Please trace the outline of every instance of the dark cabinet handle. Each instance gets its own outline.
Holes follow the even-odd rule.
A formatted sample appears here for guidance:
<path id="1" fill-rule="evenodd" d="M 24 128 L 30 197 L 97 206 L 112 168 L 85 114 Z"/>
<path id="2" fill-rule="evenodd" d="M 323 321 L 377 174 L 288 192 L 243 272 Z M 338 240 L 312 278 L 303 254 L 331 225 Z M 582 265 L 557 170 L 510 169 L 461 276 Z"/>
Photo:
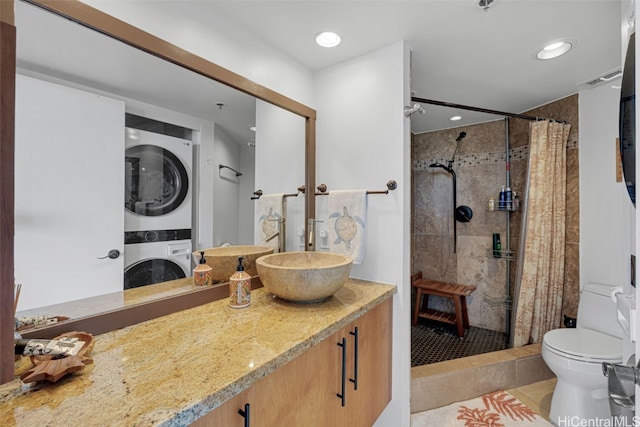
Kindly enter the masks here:
<path id="1" fill-rule="evenodd" d="M 238 414 L 242 416 L 244 419 L 244 427 L 250 427 L 250 404 L 246 403 L 244 407 L 244 410 L 240 409 L 238 410 Z"/>
<path id="2" fill-rule="evenodd" d="M 354 331 L 349 332 L 354 338 L 354 377 L 348 380 L 354 384 L 354 390 L 358 390 L 358 344 L 359 338 L 358 331 L 358 327 L 355 327 Z"/>
<path id="3" fill-rule="evenodd" d="M 347 349 L 346 338 L 342 338 L 341 342 L 338 342 L 337 345 L 342 348 L 342 364 L 341 387 L 341 393 L 336 393 L 337 397 L 341 399 L 341 404 L 344 408 L 345 404 L 346 380 L 346 351 Z"/>
<path id="4" fill-rule="evenodd" d="M 116 249 L 113 249 L 108 252 L 107 256 L 96 258 L 99 259 L 107 259 L 105 258 L 113 259 L 117 259 L 120 255 L 120 251 Z"/>

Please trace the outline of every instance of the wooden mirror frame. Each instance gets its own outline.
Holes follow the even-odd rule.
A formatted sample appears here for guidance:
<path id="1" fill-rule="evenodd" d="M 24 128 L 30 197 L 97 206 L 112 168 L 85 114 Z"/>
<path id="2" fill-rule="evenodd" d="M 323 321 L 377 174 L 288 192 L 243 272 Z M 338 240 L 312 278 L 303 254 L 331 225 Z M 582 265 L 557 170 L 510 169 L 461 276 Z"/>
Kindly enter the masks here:
<path id="1" fill-rule="evenodd" d="M 0 384 L 12 381 L 14 377 L 13 331 L 14 327 L 14 141 L 16 60 L 16 32 L 13 0 L 2 0 L 0 4 L 0 311 Z M 315 130 L 316 112 L 311 108 L 228 70 L 142 30 L 77 0 L 24 0 L 35 5 L 156 56 L 277 106 L 305 118 L 305 187 L 312 192 L 315 188 Z M 133 323 L 146 320 L 143 312 L 153 311 L 153 317 L 188 308 L 188 305 L 180 305 L 180 295 L 163 300 L 159 305 L 153 302 L 123 309 L 126 313 L 110 312 L 80 319 L 73 324 L 73 328 L 79 330 L 90 329 L 92 325 L 100 324 L 104 331 L 123 327 L 122 323 L 113 323 L 116 318 L 126 318 Z M 199 299 L 189 292 L 189 299 L 203 303 L 220 294 L 220 287 L 213 292 L 211 288 L 193 291 L 203 296 Z M 315 197 L 305 197 L 305 225 L 315 216 Z M 309 247 L 308 234 L 305 239 L 305 247 Z M 150 305 L 155 305 L 155 310 L 149 310 Z"/>

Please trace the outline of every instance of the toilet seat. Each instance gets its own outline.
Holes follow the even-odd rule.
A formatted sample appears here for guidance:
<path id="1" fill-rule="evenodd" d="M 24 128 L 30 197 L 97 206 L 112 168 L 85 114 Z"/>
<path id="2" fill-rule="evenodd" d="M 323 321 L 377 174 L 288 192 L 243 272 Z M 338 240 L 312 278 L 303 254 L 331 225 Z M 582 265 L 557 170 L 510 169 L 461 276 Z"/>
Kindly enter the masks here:
<path id="1" fill-rule="evenodd" d="M 576 328 L 563 328 L 550 331 L 545 334 L 543 340 L 543 345 L 550 351 L 564 357 L 575 360 L 593 363 L 611 362 L 618 363 L 622 361 L 622 340 L 616 337 L 592 330 Z"/>

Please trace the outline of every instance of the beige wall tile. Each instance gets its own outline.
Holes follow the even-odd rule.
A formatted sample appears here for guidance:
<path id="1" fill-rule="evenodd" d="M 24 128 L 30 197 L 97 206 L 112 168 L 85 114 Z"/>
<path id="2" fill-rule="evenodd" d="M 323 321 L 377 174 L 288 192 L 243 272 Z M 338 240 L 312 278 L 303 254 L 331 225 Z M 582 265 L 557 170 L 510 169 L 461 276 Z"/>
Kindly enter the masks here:
<path id="1" fill-rule="evenodd" d="M 411 413 L 419 412 L 480 396 L 486 393 L 501 389 L 513 389 L 517 387 L 531 399 L 541 404 L 541 408 L 546 409 L 548 415 L 548 408 L 545 403 L 548 394 L 553 392 L 554 376 L 542 359 L 540 343 L 515 349 L 510 349 L 412 368 L 411 397 Z"/>
<path id="2" fill-rule="evenodd" d="M 498 331 L 505 331 L 505 310 L 495 310 L 487 305 L 483 309 L 480 304 L 485 294 L 501 289 L 498 295 L 490 294 L 499 298 L 506 296 L 506 267 L 503 260 L 495 260 L 490 255 L 492 233 L 500 233 L 503 246 L 506 250 L 506 212 L 487 212 L 489 196 L 497 200 L 500 187 L 505 183 L 505 120 L 497 120 L 481 124 L 414 135 L 412 144 L 413 178 L 412 240 L 413 244 L 412 272 L 422 271 L 425 278 L 447 281 L 457 281 L 478 286 L 479 292 L 470 299 L 470 324 Z M 565 310 L 570 313 L 576 310 L 579 281 L 579 265 L 578 130 L 578 95 L 573 95 L 530 111 L 525 114 L 566 121 L 572 124 L 567 161 L 567 246 L 565 284 L 567 288 Z M 457 253 L 453 253 L 453 224 L 452 177 L 443 170 L 427 168 L 432 161 L 446 162 L 452 156 L 455 149 L 455 139 L 462 130 L 468 134 L 460 143 L 454 167 L 457 176 L 458 204 L 472 207 L 474 214 L 470 223 L 457 223 Z M 525 120 L 509 119 L 509 143 L 513 152 L 526 150 L 529 143 L 529 122 Z M 510 174 L 512 189 L 524 196 L 527 161 L 523 154 L 513 155 Z M 520 233 L 521 213 L 515 212 L 510 214 L 511 249 L 517 251 Z M 511 261 L 509 281 L 513 290 L 516 275 L 517 263 Z M 435 300 L 436 308 L 450 307 L 447 302 Z M 483 250 L 487 250 L 486 259 L 481 259 Z"/>

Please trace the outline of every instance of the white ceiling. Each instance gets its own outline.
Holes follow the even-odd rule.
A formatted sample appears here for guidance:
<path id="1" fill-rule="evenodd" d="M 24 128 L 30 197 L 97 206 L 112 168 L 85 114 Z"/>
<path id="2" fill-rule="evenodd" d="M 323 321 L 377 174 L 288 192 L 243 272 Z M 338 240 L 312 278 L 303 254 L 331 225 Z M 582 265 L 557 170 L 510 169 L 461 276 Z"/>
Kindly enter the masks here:
<path id="1" fill-rule="evenodd" d="M 412 51 L 411 85 L 414 96 L 508 112 L 519 113 L 578 92 L 579 85 L 621 67 L 621 0 L 495 0 L 486 12 L 478 4 L 478 0 L 296 1 L 214 1 L 200 2 L 204 16 L 221 10 L 264 40 L 314 71 L 405 39 Z M 444 107 L 431 107 L 425 116 L 416 114 L 412 115 L 412 128 L 414 132 L 453 127 L 449 119 L 454 112 Z M 574 41 L 574 47 L 567 55 L 547 61 L 536 60 L 535 53 L 546 44 L 559 38 Z M 341 34 L 343 43 L 334 49 L 319 48 L 314 42 L 315 34 L 324 30 L 333 30 Z M 462 112 L 464 124 L 498 117 Z"/>
<path id="2" fill-rule="evenodd" d="M 17 53 L 17 65 L 20 73 L 73 85 L 85 90 L 96 90 L 127 99 L 131 99 L 187 115 L 215 122 L 220 127 L 238 143 L 247 149 L 247 142 L 255 142 L 255 133 L 248 128 L 255 125 L 256 100 L 249 95 L 146 53 L 73 22 L 20 1 L 16 3 Z"/>
<path id="3" fill-rule="evenodd" d="M 361 1 L 181 0 L 194 2 L 191 6 L 198 9 L 197 18 L 207 22 L 207 16 L 223 14 L 238 24 L 238 31 L 250 32 L 312 70 L 319 70 L 404 39 L 412 51 L 411 85 L 413 96 L 503 111 L 519 113 L 578 92 L 580 85 L 621 67 L 621 0 L 496 0 L 486 12 L 478 6 L 478 0 L 412 0 Z M 225 113 L 236 118 L 226 129 L 241 142 L 253 137 L 246 132 L 247 123 L 239 120 L 240 114 L 246 117 L 248 107 L 231 93 L 216 92 L 182 80 L 170 70 L 162 71 L 158 60 L 149 56 L 140 63 L 123 51 L 123 63 L 113 60 L 117 48 L 98 45 L 100 36 L 80 35 L 59 30 L 55 33 L 67 38 L 64 43 L 76 43 L 62 53 L 51 34 L 34 16 L 24 17 L 30 7 L 18 2 L 16 16 L 18 28 L 18 57 L 23 67 L 46 72 L 56 69 L 59 76 L 120 93 L 196 116 L 218 119 L 215 115 Z M 427 115 L 412 115 L 412 131 L 419 132 L 454 126 L 448 119 L 455 112 L 448 108 L 424 105 Z M 545 44 L 558 39 L 569 39 L 575 47 L 565 56 L 546 61 L 535 60 L 535 52 Z M 317 46 L 314 41 L 316 33 L 328 29 L 339 32 L 344 42 L 336 48 L 328 49 Z M 457 112 L 464 117 L 456 126 L 490 120 L 498 117 L 466 111 Z M 212 108 L 218 100 L 233 107 L 237 102 L 243 113 Z M 153 74 L 140 74 L 147 61 L 155 62 Z M 61 64 L 45 64 L 45 58 L 64 58 Z M 27 52 L 29 39 L 34 50 Z M 66 21 L 56 17 L 61 26 Z"/>

